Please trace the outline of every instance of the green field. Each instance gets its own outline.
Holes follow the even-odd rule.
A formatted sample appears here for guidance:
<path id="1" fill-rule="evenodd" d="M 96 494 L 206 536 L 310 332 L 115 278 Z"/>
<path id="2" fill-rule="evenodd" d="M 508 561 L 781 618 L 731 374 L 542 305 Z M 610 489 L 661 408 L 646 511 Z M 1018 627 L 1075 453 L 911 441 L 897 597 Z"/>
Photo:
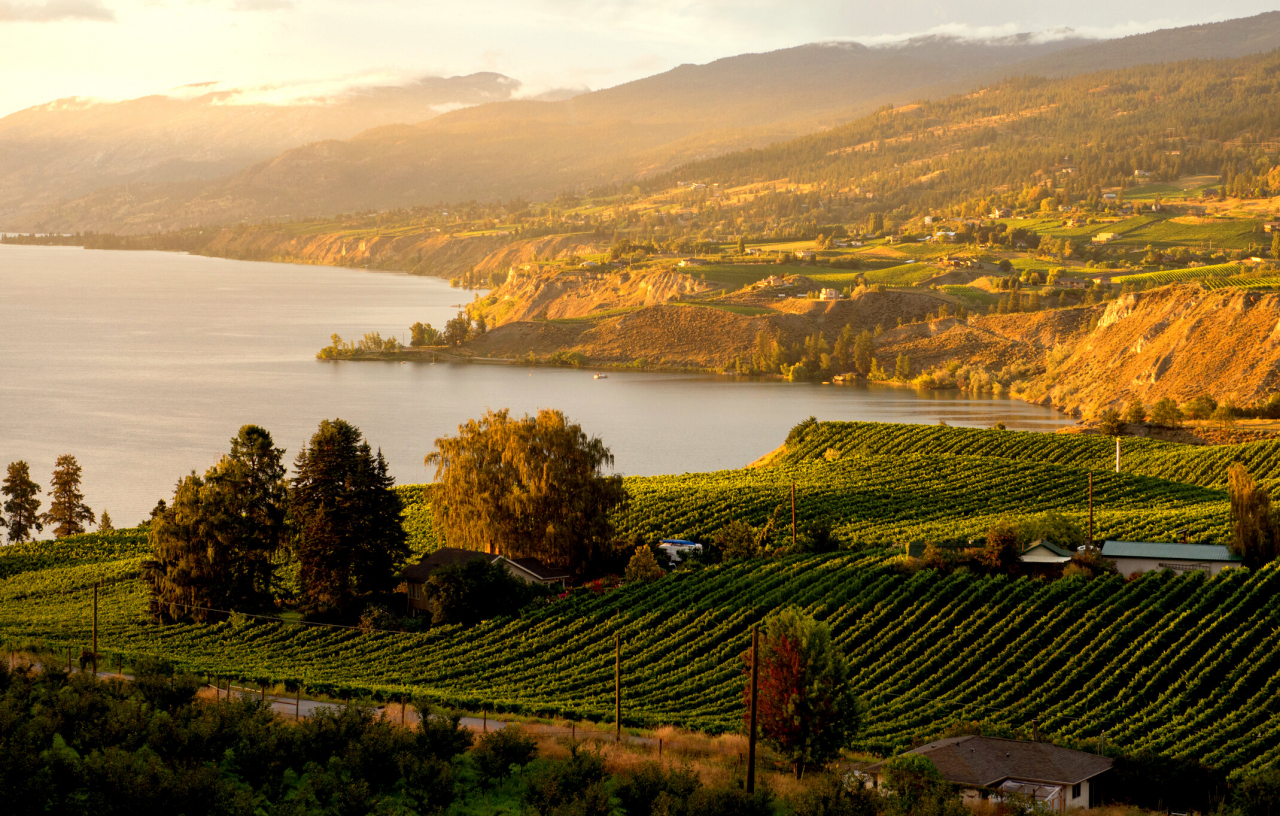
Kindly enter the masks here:
<path id="1" fill-rule="evenodd" d="M 1211 290 L 1223 288 L 1259 289 L 1268 289 L 1280 287 L 1280 277 L 1274 276 L 1254 276 L 1242 275 L 1237 277 L 1222 279 L 1213 279 L 1200 282 L 1204 287 Z"/>
<path id="2" fill-rule="evenodd" d="M 1248 268 L 1239 263 L 1230 263 L 1181 269 L 1141 273 L 1119 276 L 1112 280 L 1117 283 L 1141 282 L 1162 285 L 1178 282 L 1205 281 L 1237 277 Z"/>
<path id="3" fill-rule="evenodd" d="M 162 654 L 194 670 L 307 688 L 311 693 L 426 694 L 448 705 L 528 714 L 606 719 L 611 717 L 613 636 L 622 637 L 625 720 L 636 725 L 674 724 L 713 731 L 737 728 L 741 718 L 741 655 L 751 625 L 781 605 L 796 604 L 830 623 L 856 668 L 855 685 L 871 706 L 857 748 L 885 754 L 940 734 L 951 722 L 983 720 L 1022 727 L 1034 717 L 1054 740 L 1087 744 L 1105 730 L 1112 745 L 1199 759 L 1222 768 L 1258 768 L 1280 756 L 1280 715 L 1266 707 L 1280 686 L 1280 569 L 1232 570 L 1212 580 L 1200 574 L 1052 581 L 901 570 L 894 556 L 906 541 L 979 537 L 993 520 L 1053 509 L 1084 521 L 1088 475 L 1094 475 L 1098 537 L 1159 541 L 1186 527 L 1195 541 L 1223 542 L 1230 534 L 1224 470 L 1242 460 L 1263 483 L 1280 487 L 1280 441 L 1205 448 L 1126 438 L 1120 474 L 1113 473 L 1114 441 L 1106 437 L 862 423 L 821 423 L 764 468 L 625 480 L 631 504 L 616 516 L 621 533 L 701 538 L 733 518 L 761 524 L 796 486 L 800 523 L 826 522 L 854 549 L 839 554 L 744 561 L 674 574 L 657 582 L 599 594 L 583 589 L 513 619 L 494 620 L 469 629 L 441 628 L 422 634 L 362 633 L 269 622 L 155 626 L 143 622 L 144 592 L 132 577 L 146 545 L 137 533 L 85 537 L 0 550 L 0 636 L 14 643 L 40 639 L 53 648 L 88 643 L 92 581 L 111 578 L 101 595 L 100 649 L 108 655 Z M 405 523 L 419 552 L 437 545 L 420 489 L 407 485 Z"/>
<path id="4" fill-rule="evenodd" d="M 924 263 L 909 263 L 876 270 L 868 271 L 864 273 L 868 283 L 878 283 L 901 286 L 910 285 L 925 281 L 942 273 L 937 267 Z"/>

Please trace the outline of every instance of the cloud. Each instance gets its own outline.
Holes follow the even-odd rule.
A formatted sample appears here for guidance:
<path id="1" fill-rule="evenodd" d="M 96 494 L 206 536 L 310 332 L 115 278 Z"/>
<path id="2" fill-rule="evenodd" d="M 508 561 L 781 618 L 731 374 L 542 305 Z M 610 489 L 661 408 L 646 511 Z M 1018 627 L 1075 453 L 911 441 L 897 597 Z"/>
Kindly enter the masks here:
<path id="1" fill-rule="evenodd" d="M 117 16 L 112 10 L 102 5 L 101 0 L 49 0 L 33 3 L 19 3 L 0 0 L 0 22 L 50 22 L 70 20 L 115 21 Z"/>
<path id="2" fill-rule="evenodd" d="M 235 0 L 232 6 L 232 11 L 271 11 L 286 10 L 294 8 L 294 3 L 290 0 Z"/>
<path id="3" fill-rule="evenodd" d="M 850 41 L 869 46 L 891 46 L 931 37 L 943 37 L 976 42 L 997 42 L 1018 39 L 1031 42 L 1049 42 L 1072 38 L 1089 39 L 1111 39 L 1149 32 L 1154 30 L 1193 24 L 1186 22 L 1177 22 L 1166 19 L 1141 21 L 1128 21 L 1108 26 L 1081 26 L 1072 28 L 1064 27 L 1040 31 L 1030 31 L 1016 23 L 1006 23 L 998 25 L 972 25 L 965 23 L 946 23 L 921 31 L 905 33 L 836 38 L 835 42 Z"/>

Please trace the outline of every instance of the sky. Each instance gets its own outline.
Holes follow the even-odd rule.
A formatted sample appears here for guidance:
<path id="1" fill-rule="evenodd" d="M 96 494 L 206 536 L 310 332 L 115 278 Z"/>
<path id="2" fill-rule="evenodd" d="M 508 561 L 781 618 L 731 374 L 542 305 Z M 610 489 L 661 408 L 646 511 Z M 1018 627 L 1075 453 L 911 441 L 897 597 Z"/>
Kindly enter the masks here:
<path id="1" fill-rule="evenodd" d="M 0 115 L 71 95 L 121 100 L 207 81 L 238 87 L 329 87 L 494 71 L 519 79 L 533 91 L 570 87 L 608 87 L 690 63 L 820 41 L 853 40 L 874 44 L 931 32 L 980 37 L 1069 28 L 1088 36 L 1113 37 L 1162 28 L 1243 17 L 1275 9 L 1278 0 L 1225 0 L 1209 5 L 1193 0 L 1075 0 L 1069 3 L 1030 3 L 1022 0 L 896 0 L 890 4 L 844 0 L 439 0 L 0 0 Z"/>

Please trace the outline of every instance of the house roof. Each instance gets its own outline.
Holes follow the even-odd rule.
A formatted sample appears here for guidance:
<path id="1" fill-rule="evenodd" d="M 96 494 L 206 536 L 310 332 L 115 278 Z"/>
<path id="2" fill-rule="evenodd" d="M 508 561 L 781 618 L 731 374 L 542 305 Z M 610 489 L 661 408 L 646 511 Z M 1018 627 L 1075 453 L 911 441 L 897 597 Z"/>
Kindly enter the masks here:
<path id="1" fill-rule="evenodd" d="M 1191 561 L 1216 561 L 1237 562 L 1242 561 L 1240 557 L 1231 553 L 1225 546 L 1169 543 L 1106 541 L 1102 549 L 1102 556 L 1109 558 L 1138 558 Z"/>
<path id="2" fill-rule="evenodd" d="M 525 571 L 540 581 L 547 581 L 566 580 L 571 576 L 562 570 L 554 569 L 545 565 L 536 558 L 526 557 L 505 560 Z"/>
<path id="3" fill-rule="evenodd" d="M 1063 785 L 1073 785 L 1098 775 L 1112 767 L 1112 759 L 1047 743 L 978 736 L 964 736 L 935 741 L 907 752 L 928 757 L 935 764 L 943 778 L 952 783 L 970 787 L 993 787 L 1008 779 Z M 865 769 L 867 773 L 879 774 L 883 763 L 878 763 Z"/>
<path id="4" fill-rule="evenodd" d="M 426 556 L 417 564 L 406 566 L 401 572 L 401 576 L 406 580 L 419 583 L 424 583 L 438 570 L 458 564 L 480 559 L 492 560 L 493 556 L 479 551 L 448 547 L 443 547 Z"/>
<path id="5" fill-rule="evenodd" d="M 1074 553 L 1056 545 L 1051 541 L 1044 539 L 1038 539 L 1030 544 L 1024 552 L 1024 555 L 1032 550 L 1043 547 L 1056 556 L 1063 557 L 1070 559 Z"/>

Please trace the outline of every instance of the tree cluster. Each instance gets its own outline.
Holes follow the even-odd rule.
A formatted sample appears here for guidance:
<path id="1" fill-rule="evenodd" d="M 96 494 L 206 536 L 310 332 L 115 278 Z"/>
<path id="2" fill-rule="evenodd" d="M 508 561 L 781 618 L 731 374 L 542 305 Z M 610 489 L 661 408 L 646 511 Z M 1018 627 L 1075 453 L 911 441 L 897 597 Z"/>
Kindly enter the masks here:
<path id="1" fill-rule="evenodd" d="M 257 426 L 244 426 L 231 442 L 231 451 L 201 477 L 193 473 L 179 481 L 171 503 L 160 502 L 148 527 L 153 556 L 143 565 L 143 576 L 150 589 L 150 612 L 158 620 L 222 617 L 225 611 L 259 610 L 284 601 L 295 601 L 306 614 L 354 620 L 366 606 L 383 601 L 393 587 L 395 573 L 408 556 L 398 501 L 384 457 L 374 453 L 357 428 L 340 419 L 324 421 L 296 458 L 294 478 L 286 480 L 282 449 L 275 447 L 269 432 Z M 293 599 L 277 580 L 282 565 L 296 571 L 299 597 Z"/>
<path id="2" fill-rule="evenodd" d="M 56 538 L 85 533 L 97 516 L 86 504 L 81 489 L 82 469 L 73 455 L 61 455 L 56 461 L 50 487 L 50 506 L 48 512 L 39 513 L 41 488 L 31 477 L 28 463 L 21 460 L 9 464 L 5 478 L 0 488 L 1 503 L 0 526 L 8 528 L 8 539 L 10 543 L 32 540 L 35 533 L 42 532 L 46 526 L 51 527 Z M 101 531 L 111 530 L 110 517 L 104 511 Z"/>

